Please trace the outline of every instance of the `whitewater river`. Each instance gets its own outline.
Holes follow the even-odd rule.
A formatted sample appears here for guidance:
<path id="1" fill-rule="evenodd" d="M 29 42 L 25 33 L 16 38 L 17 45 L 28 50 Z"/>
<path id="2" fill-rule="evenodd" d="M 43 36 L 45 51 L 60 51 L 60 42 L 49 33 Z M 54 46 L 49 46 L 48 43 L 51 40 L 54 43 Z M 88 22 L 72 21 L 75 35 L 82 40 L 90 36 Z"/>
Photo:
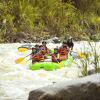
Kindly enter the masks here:
<path id="1" fill-rule="evenodd" d="M 80 70 L 77 66 L 77 64 L 73 63 L 72 63 L 71 67 L 68 67 L 64 68 L 54 71 L 48 71 L 42 70 L 32 71 L 28 69 L 28 67 L 31 63 L 31 60 L 26 63 L 21 62 L 23 63 L 17 64 L 16 65 L 15 60 L 21 57 L 25 57 L 27 55 L 31 53 L 31 50 L 25 51 L 27 52 L 20 53 L 17 48 L 24 44 L 15 43 L 13 44 L 0 44 L 0 100 L 27 100 L 28 96 L 30 91 L 41 87 L 49 85 L 53 85 L 54 82 L 59 82 L 67 80 L 69 81 L 79 77 L 80 71 Z M 85 51 L 90 51 L 90 48 L 89 50 L 87 42 L 78 42 L 76 43 L 75 44 L 74 51 L 79 51 L 83 52 L 84 50 L 84 46 L 82 45 L 85 45 Z M 55 45 L 51 43 L 47 45 L 49 48 L 53 48 L 57 46 L 59 46 L 62 44 L 57 44 Z M 100 42 L 97 43 L 97 49 L 100 45 Z M 28 60 L 29 59 L 28 57 L 24 60 Z M 78 62 L 78 60 L 75 61 Z M 99 51 L 97 52 L 100 53 Z M 32 45 L 34 45 L 33 43 Z"/>

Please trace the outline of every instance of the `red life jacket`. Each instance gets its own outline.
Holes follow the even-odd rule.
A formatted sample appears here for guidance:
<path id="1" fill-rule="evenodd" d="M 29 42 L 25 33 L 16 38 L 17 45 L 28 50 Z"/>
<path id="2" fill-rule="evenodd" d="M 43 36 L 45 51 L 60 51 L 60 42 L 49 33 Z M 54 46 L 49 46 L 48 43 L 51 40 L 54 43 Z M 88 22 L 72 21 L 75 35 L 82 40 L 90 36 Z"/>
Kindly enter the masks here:
<path id="1" fill-rule="evenodd" d="M 44 59 L 43 55 L 41 53 L 37 53 L 39 54 L 32 55 L 32 60 L 33 62 L 36 61 L 38 62 Z"/>
<path id="2" fill-rule="evenodd" d="M 66 60 L 68 55 L 68 51 L 66 47 L 61 47 L 58 51 L 60 60 Z"/>
<path id="3" fill-rule="evenodd" d="M 35 61 L 38 62 L 44 59 L 44 57 L 40 50 L 36 49 L 37 48 L 32 48 L 32 61 L 35 62 Z"/>

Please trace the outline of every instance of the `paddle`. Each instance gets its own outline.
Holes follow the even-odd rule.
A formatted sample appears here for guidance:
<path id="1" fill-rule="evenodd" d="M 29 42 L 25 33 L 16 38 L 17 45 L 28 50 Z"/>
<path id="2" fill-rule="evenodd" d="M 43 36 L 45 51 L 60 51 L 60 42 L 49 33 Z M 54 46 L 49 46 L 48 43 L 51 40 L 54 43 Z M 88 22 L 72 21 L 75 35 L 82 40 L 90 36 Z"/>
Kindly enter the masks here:
<path id="1" fill-rule="evenodd" d="M 22 65 L 26 65 L 28 61 L 32 60 L 30 59 L 32 58 L 28 59 L 27 61 L 24 61 L 20 64 Z"/>
<path id="2" fill-rule="evenodd" d="M 32 49 L 32 45 L 30 44 L 27 44 L 23 45 L 20 47 L 18 49 L 19 52 L 24 52 L 28 50 Z"/>
<path id="3" fill-rule="evenodd" d="M 21 63 L 24 59 L 30 55 L 32 54 L 30 54 L 24 57 L 20 58 L 19 58 L 16 60 L 15 61 L 16 65 L 17 64 Z"/>
<path id="4" fill-rule="evenodd" d="M 19 47 L 18 50 L 18 52 L 24 52 L 28 50 L 28 48 L 23 47 Z"/>
<path id="5" fill-rule="evenodd" d="M 27 56 L 32 55 L 30 54 L 25 57 L 19 58 L 16 60 L 15 61 L 16 64 L 18 64 L 22 62 Z M 29 50 L 26 48 L 22 48 L 24 47 L 18 49 L 22 52 L 22 51 Z M 60 64 L 60 62 L 59 58 L 58 60 L 56 56 L 55 58 L 58 64 L 59 62 Z M 31 60 L 30 58 L 28 61 Z M 34 55 L 35 56 L 37 53 Z M 26 63 L 26 62 L 25 61 L 25 63 Z"/>
<path id="6" fill-rule="evenodd" d="M 60 64 L 59 54 L 56 56 L 58 57 L 54 56 L 58 64 L 59 62 Z"/>
<path id="7" fill-rule="evenodd" d="M 19 58 L 16 60 L 15 61 L 16 64 L 18 64 L 22 62 L 25 58 L 32 54 L 32 53 L 24 57 L 20 58 Z M 36 53 L 33 57 L 37 54 L 39 53 L 40 52 Z M 29 60 L 30 60 L 30 59 L 29 58 Z"/>

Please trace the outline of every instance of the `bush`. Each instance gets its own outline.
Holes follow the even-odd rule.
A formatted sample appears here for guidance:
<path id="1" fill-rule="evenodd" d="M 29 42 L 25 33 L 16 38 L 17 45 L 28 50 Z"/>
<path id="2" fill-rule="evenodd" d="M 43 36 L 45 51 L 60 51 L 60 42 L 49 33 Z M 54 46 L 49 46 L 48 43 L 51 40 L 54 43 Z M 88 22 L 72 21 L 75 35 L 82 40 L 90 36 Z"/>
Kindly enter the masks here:
<path id="1" fill-rule="evenodd" d="M 53 36 L 64 37 L 68 35 L 81 39 L 83 39 L 84 36 L 88 35 L 89 38 L 91 33 L 91 31 L 89 30 L 94 30 L 92 31 L 96 33 L 100 32 L 100 1 L 98 0 L 93 0 L 93 2 L 90 1 L 92 0 L 84 0 L 86 1 L 78 0 L 66 0 L 66 2 L 61 0 L 41 0 L 41 3 L 40 0 L 1 0 L 0 3 L 0 16 L 1 14 L 0 21 L 0 32 L 4 41 L 7 40 L 4 38 L 9 37 L 13 36 L 12 37 L 12 39 L 16 37 L 15 36 L 17 37 L 16 33 L 22 33 L 24 32 L 27 36 L 28 37 L 32 39 L 32 37 L 40 35 L 38 36 L 42 37 L 43 36 L 45 38 L 47 34 L 43 34 L 45 33 L 45 28 L 48 33 L 49 36 Z M 96 28 L 92 29 L 91 25 L 96 26 L 94 27 Z"/>

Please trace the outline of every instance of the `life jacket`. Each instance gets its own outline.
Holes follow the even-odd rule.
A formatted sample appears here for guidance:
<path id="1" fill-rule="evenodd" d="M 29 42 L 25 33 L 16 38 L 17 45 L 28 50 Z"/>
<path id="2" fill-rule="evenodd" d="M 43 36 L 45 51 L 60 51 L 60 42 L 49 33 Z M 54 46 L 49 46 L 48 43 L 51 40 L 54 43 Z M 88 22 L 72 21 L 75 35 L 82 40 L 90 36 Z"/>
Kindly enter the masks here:
<path id="1" fill-rule="evenodd" d="M 54 53 L 52 55 L 52 62 L 57 62 L 57 57 L 59 60 L 58 55 L 58 48 L 54 48 Z"/>
<path id="2" fill-rule="evenodd" d="M 66 60 L 68 55 L 68 51 L 66 47 L 61 47 L 58 51 L 59 55 L 59 59 L 62 60 Z"/>
<path id="3" fill-rule="evenodd" d="M 44 60 L 44 58 L 42 54 L 40 53 L 34 55 L 33 53 L 32 57 L 32 61 L 35 62 L 35 61 L 38 62 L 42 60 Z"/>
<path id="4" fill-rule="evenodd" d="M 39 50 L 36 50 L 36 48 L 32 48 L 32 61 L 35 62 L 35 61 L 39 62 L 39 61 L 43 60 L 44 57 L 43 56 Z"/>

